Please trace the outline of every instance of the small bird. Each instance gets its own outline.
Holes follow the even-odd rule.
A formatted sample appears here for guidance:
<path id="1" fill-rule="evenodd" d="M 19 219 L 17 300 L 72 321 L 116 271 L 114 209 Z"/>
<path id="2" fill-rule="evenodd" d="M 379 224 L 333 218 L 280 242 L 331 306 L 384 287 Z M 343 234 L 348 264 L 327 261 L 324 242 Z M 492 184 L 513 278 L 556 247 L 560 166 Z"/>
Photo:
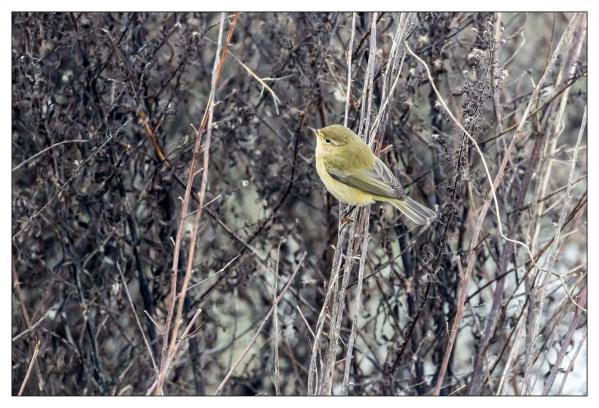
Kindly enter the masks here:
<path id="1" fill-rule="evenodd" d="M 315 133 L 317 143 L 315 151 L 317 172 L 328 191 L 340 201 L 350 205 L 364 205 L 380 201 L 390 203 L 414 223 L 421 225 L 436 217 L 436 212 L 408 197 L 399 182 L 391 171 L 380 159 L 375 156 L 367 144 L 350 129 L 341 125 L 331 125 L 320 129 L 309 128 Z"/>

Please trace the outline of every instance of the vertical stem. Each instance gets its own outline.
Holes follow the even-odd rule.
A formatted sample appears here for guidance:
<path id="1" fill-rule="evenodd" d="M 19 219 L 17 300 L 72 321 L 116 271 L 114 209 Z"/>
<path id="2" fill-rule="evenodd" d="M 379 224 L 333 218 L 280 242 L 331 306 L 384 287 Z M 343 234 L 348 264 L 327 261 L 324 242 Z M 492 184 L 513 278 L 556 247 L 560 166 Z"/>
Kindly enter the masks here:
<path id="1" fill-rule="evenodd" d="M 352 15 L 352 23 L 351 30 L 350 39 L 346 53 L 347 63 L 347 84 L 345 109 L 344 118 L 344 126 L 347 127 L 348 123 L 349 116 L 349 112 L 351 97 L 352 70 L 352 61 L 353 45 L 355 33 L 356 17 L 355 11 Z"/>
<path id="2" fill-rule="evenodd" d="M 275 395 L 280 395 L 280 378 L 279 355 L 279 349 L 278 345 L 279 341 L 278 314 L 277 291 L 278 293 L 278 279 L 280 259 L 280 248 L 283 241 L 280 241 L 277 251 L 277 262 L 274 271 L 273 296 L 273 328 L 274 334 L 273 338 L 274 348 L 274 379 Z"/>
<path id="3" fill-rule="evenodd" d="M 356 304 L 354 313 L 352 319 L 352 324 L 351 331 L 348 343 L 345 361 L 345 367 L 343 385 L 344 392 L 347 396 L 349 392 L 349 377 L 354 344 L 357 330 L 359 317 L 361 309 L 362 298 L 361 298 L 365 264 L 369 239 L 369 217 L 368 210 L 365 210 L 361 230 L 363 234 L 361 252 L 358 271 L 358 278 L 356 292 Z"/>
<path id="4" fill-rule="evenodd" d="M 163 343 L 161 357 L 160 372 L 157 385 L 155 389 L 156 394 L 163 394 L 163 385 L 173 358 L 178 332 L 181 322 L 184 301 L 186 292 L 191 276 L 191 265 L 193 261 L 195 246 L 207 183 L 209 158 L 209 151 L 211 135 L 213 111 L 216 88 L 238 18 L 240 13 L 236 13 L 229 29 L 225 46 L 221 54 L 221 52 L 225 13 L 221 13 L 217 50 L 213 67 L 210 93 L 206 110 L 196 134 L 196 138 L 186 186 L 176 238 L 171 274 L 169 300 L 167 315 L 163 331 Z M 174 327 L 172 334 L 170 329 L 177 298 L 177 279 L 179 256 L 185 220 L 187 216 L 193 182 L 196 173 L 195 168 L 199 156 L 201 144 L 201 134 L 208 124 L 203 160 L 204 168 L 199 196 L 198 210 L 195 217 L 187 263 L 186 273 L 180 295 Z"/>

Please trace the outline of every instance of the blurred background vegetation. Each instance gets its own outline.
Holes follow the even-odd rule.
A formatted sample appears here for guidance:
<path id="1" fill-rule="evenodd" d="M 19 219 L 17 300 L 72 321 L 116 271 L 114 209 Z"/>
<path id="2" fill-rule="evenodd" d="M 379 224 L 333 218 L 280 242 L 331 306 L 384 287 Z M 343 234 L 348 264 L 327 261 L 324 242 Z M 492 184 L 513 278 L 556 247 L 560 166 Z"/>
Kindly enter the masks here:
<path id="1" fill-rule="evenodd" d="M 221 23 L 221 13 L 12 13 L 12 391 L 28 395 L 122 395 L 151 393 L 159 371 L 165 375 L 163 393 L 181 395 L 214 394 L 243 395 L 330 393 L 337 395 L 493 395 L 586 394 L 587 157 L 586 116 L 587 57 L 586 14 L 557 13 L 227 13 Z M 424 228 L 410 224 L 389 206 L 377 204 L 360 213 L 366 248 L 352 257 L 339 244 L 339 205 L 324 189 L 314 170 L 314 142 L 308 128 L 345 122 L 349 49 L 352 71 L 347 123 L 355 131 L 381 114 L 378 126 L 370 128 L 382 157 L 414 197 L 437 209 L 440 218 Z M 445 111 L 422 66 L 407 50 L 404 41 L 427 65 L 445 103 L 480 146 L 492 177 L 504 175 L 497 187 L 499 214 L 491 200 L 490 184 L 476 148 Z M 182 306 L 180 325 L 166 333 L 178 346 L 164 372 L 164 326 L 171 307 L 172 269 L 175 253 L 178 257 L 176 292 Z M 187 213 L 203 208 L 197 226 L 197 242 L 191 242 L 195 213 L 179 221 L 197 136 L 202 138 Z M 525 242 L 535 259 L 534 265 L 525 246 L 510 243 L 498 234 L 498 216 L 506 236 Z M 201 121 L 210 103 L 211 89 L 215 104 L 211 120 Z M 227 49 L 218 78 L 213 82 L 215 62 Z M 343 277 L 332 274 L 336 262 L 344 267 Z M 332 309 L 339 313 L 337 334 L 334 329 Z M 196 248 L 189 269 L 186 262 L 193 244 Z M 455 322 L 455 345 L 448 341 Z M 190 289 L 181 293 L 187 275 Z M 206 171 L 206 192 L 201 194 Z"/>

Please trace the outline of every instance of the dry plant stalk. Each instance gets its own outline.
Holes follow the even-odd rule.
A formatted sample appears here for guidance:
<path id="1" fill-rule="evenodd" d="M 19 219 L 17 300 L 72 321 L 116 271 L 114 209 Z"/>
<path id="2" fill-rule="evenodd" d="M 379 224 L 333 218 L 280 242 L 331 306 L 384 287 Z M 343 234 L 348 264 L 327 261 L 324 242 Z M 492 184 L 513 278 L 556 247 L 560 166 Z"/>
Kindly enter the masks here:
<path id="1" fill-rule="evenodd" d="M 32 355 L 27 371 L 20 388 L 18 394 L 20 396 L 22 396 L 26 386 L 29 380 L 33 366 L 34 366 L 37 359 L 40 348 L 41 342 L 39 339 L 36 339 L 34 347 L 33 355 Z"/>
<path id="2" fill-rule="evenodd" d="M 499 217 L 500 212 L 496 194 L 496 190 L 502 180 L 511 152 L 519 138 L 526 119 L 532 106 L 539 94 L 541 88 L 550 72 L 548 68 L 552 66 L 557 57 L 566 37 L 571 31 L 575 16 L 571 19 L 567 29 L 558 43 L 552 58 L 535 88 L 514 135 L 505 153 L 494 180 L 490 185 L 491 194 L 481 208 L 471 241 L 471 248 L 468 255 L 466 272 L 463 278 L 459 293 L 457 311 L 450 330 L 448 342 L 443 361 L 433 392 L 434 395 L 439 395 L 449 360 L 457 334 L 460 323 L 469 280 L 473 269 L 475 260 L 474 253 L 475 244 L 481 231 L 484 219 L 492 199 L 495 204 L 496 216 Z M 454 117 L 436 88 L 427 65 L 413 53 L 406 43 L 407 50 L 423 64 L 428 74 L 429 81 L 436 92 L 440 102 L 457 125 L 473 143 L 481 157 L 489 180 L 492 179 L 485 161 L 484 156 L 476 141 Z M 524 246 L 529 253 L 530 259 L 536 263 L 529 247 L 525 244 L 519 241 L 508 238 L 502 233 L 502 221 L 498 218 L 498 224 L 499 233 L 504 240 Z"/>
<path id="3" fill-rule="evenodd" d="M 552 241 L 554 250 L 546 260 L 546 270 L 541 272 L 544 275 L 536 288 L 533 282 L 528 289 L 531 299 L 530 305 L 531 311 L 529 317 L 531 325 L 527 325 L 528 342 L 527 343 L 523 384 L 524 392 L 529 393 L 532 386 L 531 381 L 533 366 L 533 356 L 540 327 L 542 313 L 545 305 L 545 290 L 557 255 L 561 229 L 564 224 L 567 214 L 567 209 L 570 199 L 570 192 L 573 179 L 573 172 L 580 142 L 586 123 L 586 107 L 577 140 L 577 146 L 574 154 L 563 208 L 560 214 L 555 236 Z M 559 82 L 565 70 L 568 78 L 563 78 L 562 81 L 568 79 L 574 74 L 575 64 L 581 51 L 586 27 L 586 20 L 583 14 L 575 14 L 569 21 L 568 26 L 556 48 L 554 59 L 563 41 L 568 46 L 575 38 L 577 43 L 573 49 L 566 48 L 565 52 L 571 54 L 565 58 L 558 75 Z M 551 156 L 555 153 L 558 138 L 561 132 L 560 128 L 567 100 L 571 89 L 567 88 L 559 100 L 559 107 L 550 127 L 552 131 L 550 141 L 546 143 L 546 155 Z M 553 160 L 549 159 L 546 163 L 543 180 L 539 187 L 541 195 L 545 195 L 549 182 L 552 170 Z M 535 230 L 532 239 L 533 245 L 537 244 L 540 231 L 539 219 L 543 211 L 544 203 L 540 202 L 537 207 L 534 225 Z M 561 279 L 563 286 L 568 297 L 577 308 L 581 307 L 572 297 Z"/>
<path id="4" fill-rule="evenodd" d="M 171 287 L 166 320 L 163 329 L 163 343 L 159 377 L 155 391 L 158 395 L 163 395 L 163 385 L 174 357 L 178 333 L 181 322 L 186 291 L 190 281 L 198 230 L 201 217 L 207 183 L 213 111 L 217 84 L 232 38 L 239 14 L 235 14 L 231 23 L 224 48 L 221 54 L 222 33 L 223 35 L 225 12 L 221 16 L 217 47 L 212 74 L 211 88 L 206 110 L 196 133 L 194 152 L 189 168 L 187 183 L 182 205 L 179 225 L 175 241 L 175 249 L 173 255 L 173 265 L 171 271 Z M 171 335 L 171 322 L 177 297 L 176 293 L 179 255 L 184 229 L 184 225 L 187 215 L 194 178 L 196 174 L 195 168 L 200 152 L 202 133 L 206 128 L 206 141 L 204 145 L 204 151 L 202 181 L 199 196 L 199 205 L 195 216 L 184 280 L 177 308 L 177 313 L 174 323 L 174 328 Z"/>
<path id="5" fill-rule="evenodd" d="M 339 230 L 327 292 L 317 323 L 315 339 L 312 349 L 308 374 L 308 395 L 332 395 L 338 363 L 336 359 L 341 326 L 343 320 L 348 287 L 354 264 L 354 259 L 359 259 L 358 266 L 357 292 L 355 300 L 356 304 L 351 320 L 352 324 L 345 354 L 342 385 L 345 394 L 349 394 L 349 377 L 362 300 L 362 286 L 365 264 L 368 253 L 370 208 L 366 207 L 352 211 L 350 215 L 345 214 L 347 206 L 340 204 L 339 219 Z M 393 40 L 392 49 L 386 68 L 384 79 L 385 86 L 389 86 L 390 79 L 394 77 L 393 83 L 388 91 L 384 88 L 384 97 L 375 120 L 371 124 L 372 104 L 374 93 L 374 80 L 377 63 L 377 29 L 378 13 L 371 13 L 371 19 L 368 61 L 362 89 L 360 118 L 358 132 L 364 140 L 372 146 L 377 141 L 375 137 L 388 109 L 397 85 L 406 51 L 399 52 L 405 36 L 410 19 L 402 12 Z M 348 73 L 344 123 L 348 124 L 351 93 L 351 59 L 355 25 L 355 15 L 353 15 L 349 46 L 346 52 Z M 327 312 L 329 316 L 328 344 L 324 359 L 320 361 L 320 371 L 317 366 L 320 353 L 319 340 L 324 328 Z M 379 139 L 377 151 L 380 151 L 381 144 Z M 343 265 L 343 275 L 339 274 Z M 347 233 L 347 243 L 344 241 Z"/>
<path id="6" fill-rule="evenodd" d="M 300 259 L 296 268 L 286 284 L 279 294 L 274 300 L 273 304 L 259 326 L 256 332 L 248 344 L 239 357 L 231 367 L 224 378 L 215 391 L 215 395 L 219 395 L 230 378 L 231 376 L 253 346 L 267 321 L 276 309 L 277 306 L 286 294 L 299 270 L 306 255 L 305 251 Z"/>

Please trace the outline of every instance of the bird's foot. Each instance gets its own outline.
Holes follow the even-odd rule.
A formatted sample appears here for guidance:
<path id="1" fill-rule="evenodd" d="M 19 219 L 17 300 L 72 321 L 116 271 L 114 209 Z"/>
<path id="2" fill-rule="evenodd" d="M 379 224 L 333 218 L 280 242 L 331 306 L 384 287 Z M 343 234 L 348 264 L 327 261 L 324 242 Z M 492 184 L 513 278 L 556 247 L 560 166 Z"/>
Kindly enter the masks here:
<path id="1" fill-rule="evenodd" d="M 341 219 L 340 223 L 342 228 L 344 227 L 352 221 L 352 215 L 353 211 L 358 207 L 355 205 L 350 205 L 341 215 Z"/>

